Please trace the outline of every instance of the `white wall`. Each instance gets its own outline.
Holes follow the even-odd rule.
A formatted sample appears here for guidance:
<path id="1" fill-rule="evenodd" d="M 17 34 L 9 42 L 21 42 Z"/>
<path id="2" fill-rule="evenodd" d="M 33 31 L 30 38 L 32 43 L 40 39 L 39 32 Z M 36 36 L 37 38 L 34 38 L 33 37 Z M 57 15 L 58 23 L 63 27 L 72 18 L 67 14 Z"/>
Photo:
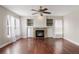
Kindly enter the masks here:
<path id="1" fill-rule="evenodd" d="M 46 18 L 50 18 L 56 20 L 54 19 L 61 20 L 63 19 L 62 16 L 43 16 L 43 18 L 40 17 L 39 19 L 39 16 L 28 16 L 26 17 L 21 17 L 21 25 L 22 37 L 24 37 L 24 38 L 28 36 L 29 37 L 33 37 L 33 28 L 37 27 L 42 28 L 43 27 L 47 28 L 47 37 L 56 37 L 58 36 L 54 35 L 54 23 L 53 26 L 51 26 L 47 27 L 46 24 Z M 33 19 L 34 25 L 30 27 L 28 27 L 28 35 L 27 32 L 27 19 L 30 19 L 28 18 Z M 60 37 L 61 37 L 61 36 L 60 35 Z"/>
<path id="2" fill-rule="evenodd" d="M 64 38 L 69 40 L 77 44 L 78 43 L 79 45 L 79 11 L 75 11 L 77 12 L 73 12 L 65 16 L 64 17 Z"/>
<path id="3" fill-rule="evenodd" d="M 7 15 L 11 15 L 18 18 L 20 17 L 14 13 L 10 11 L 5 8 L 4 9 L 1 5 L 0 7 L 0 48 L 9 43 L 12 42 L 12 38 L 8 38 L 6 34 L 6 17 Z"/>

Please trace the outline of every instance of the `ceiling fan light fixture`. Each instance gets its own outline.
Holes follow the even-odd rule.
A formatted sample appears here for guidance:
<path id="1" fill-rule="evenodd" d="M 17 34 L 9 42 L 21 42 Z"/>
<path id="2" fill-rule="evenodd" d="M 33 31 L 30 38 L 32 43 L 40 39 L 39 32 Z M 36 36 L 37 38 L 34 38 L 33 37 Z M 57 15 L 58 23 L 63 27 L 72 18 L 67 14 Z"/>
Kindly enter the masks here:
<path id="1" fill-rule="evenodd" d="M 51 14 L 51 12 L 46 11 L 49 9 L 47 8 L 43 8 L 41 5 L 40 8 L 38 10 L 34 9 L 32 9 L 32 11 L 36 11 L 36 13 L 32 15 L 38 14 L 37 13 L 41 15 L 39 16 L 43 16 L 43 14 Z"/>

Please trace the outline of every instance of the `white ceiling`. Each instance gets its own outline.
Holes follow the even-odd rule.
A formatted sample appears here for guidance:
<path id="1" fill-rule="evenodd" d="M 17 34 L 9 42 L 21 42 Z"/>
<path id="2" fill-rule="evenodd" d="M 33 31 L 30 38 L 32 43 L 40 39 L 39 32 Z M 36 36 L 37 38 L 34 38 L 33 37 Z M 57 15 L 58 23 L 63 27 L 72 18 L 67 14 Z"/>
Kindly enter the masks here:
<path id="1" fill-rule="evenodd" d="M 43 5 L 44 9 L 45 7 L 49 9 L 48 11 L 52 12 L 52 14 L 50 15 L 57 16 L 63 16 L 73 11 L 78 11 L 79 10 L 79 6 L 77 5 Z M 21 16 L 26 16 L 33 15 L 31 14 L 35 12 L 30 10 L 33 9 L 39 9 L 39 6 L 41 5 L 4 5 L 2 6 L 12 11 Z"/>

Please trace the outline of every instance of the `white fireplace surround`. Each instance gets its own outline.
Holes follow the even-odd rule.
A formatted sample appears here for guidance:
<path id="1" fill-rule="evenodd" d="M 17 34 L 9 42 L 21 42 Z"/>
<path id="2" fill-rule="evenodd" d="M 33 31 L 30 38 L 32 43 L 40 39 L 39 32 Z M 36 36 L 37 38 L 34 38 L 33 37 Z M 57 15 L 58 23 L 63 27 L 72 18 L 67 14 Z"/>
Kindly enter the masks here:
<path id="1" fill-rule="evenodd" d="M 35 27 L 37 28 L 33 28 L 33 32 L 35 34 L 33 34 L 35 38 L 36 36 L 35 32 L 36 34 L 36 30 L 44 30 L 44 37 L 47 37 L 47 28 L 45 27 L 41 28 L 39 27 Z"/>

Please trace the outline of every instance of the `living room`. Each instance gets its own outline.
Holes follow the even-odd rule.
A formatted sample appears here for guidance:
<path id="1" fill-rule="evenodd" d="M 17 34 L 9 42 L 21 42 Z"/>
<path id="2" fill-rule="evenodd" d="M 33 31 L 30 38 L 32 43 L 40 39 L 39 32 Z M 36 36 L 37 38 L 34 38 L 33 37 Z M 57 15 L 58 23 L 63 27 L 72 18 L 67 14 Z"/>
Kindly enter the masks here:
<path id="1" fill-rule="evenodd" d="M 79 11 L 79 6 L 71 6 L 67 5 L 69 6 L 61 5 L 1 5 L 0 8 L 0 14 L 1 12 L 0 19 L 0 35 L 1 33 L 0 38 L 0 53 L 5 54 L 15 54 L 13 53 L 18 54 L 68 54 L 66 53 L 70 54 L 79 53 L 79 39 L 78 34 L 79 34 L 78 32 L 79 28 L 76 26 L 78 26 L 79 16 L 78 16 L 79 14 L 78 9 Z"/>

